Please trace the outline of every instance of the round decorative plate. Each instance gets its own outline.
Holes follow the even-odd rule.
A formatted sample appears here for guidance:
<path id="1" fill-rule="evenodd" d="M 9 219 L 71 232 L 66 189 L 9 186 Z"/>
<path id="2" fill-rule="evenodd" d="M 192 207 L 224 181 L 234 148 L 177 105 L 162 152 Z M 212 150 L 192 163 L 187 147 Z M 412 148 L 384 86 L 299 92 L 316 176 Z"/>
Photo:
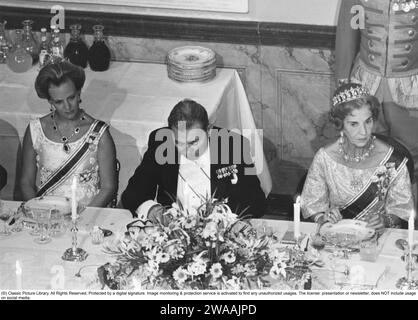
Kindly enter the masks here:
<path id="1" fill-rule="evenodd" d="M 168 60 L 174 64 L 179 65 L 184 67 L 191 66 L 199 66 L 207 64 L 212 62 L 215 58 L 215 53 L 211 49 L 199 46 L 185 46 L 179 47 L 174 49 L 169 52 L 168 56 Z"/>
<path id="2" fill-rule="evenodd" d="M 324 224 L 320 229 L 320 233 L 326 241 L 335 245 L 348 247 L 357 245 L 361 241 L 371 238 L 375 233 L 375 229 L 367 227 L 367 222 L 358 220 L 344 219 L 335 224 L 329 223 Z"/>

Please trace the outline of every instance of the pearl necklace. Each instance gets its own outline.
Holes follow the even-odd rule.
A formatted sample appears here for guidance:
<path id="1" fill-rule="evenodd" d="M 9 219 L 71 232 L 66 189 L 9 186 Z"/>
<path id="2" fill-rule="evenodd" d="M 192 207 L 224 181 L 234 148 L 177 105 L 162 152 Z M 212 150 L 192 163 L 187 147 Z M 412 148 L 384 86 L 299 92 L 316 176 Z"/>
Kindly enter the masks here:
<path id="1" fill-rule="evenodd" d="M 371 151 L 375 148 L 375 143 L 376 137 L 374 136 L 373 135 L 369 141 L 369 144 L 367 148 L 366 147 L 360 148 L 363 150 L 367 149 L 366 150 L 360 154 L 354 155 L 350 155 L 344 148 L 344 137 L 340 137 L 338 144 L 339 144 L 339 148 L 338 150 L 340 154 L 342 154 L 344 161 L 349 162 L 357 162 L 357 163 L 364 160 L 371 155 Z"/>
<path id="2" fill-rule="evenodd" d="M 84 110 L 81 110 L 81 116 L 78 122 L 76 127 L 74 129 L 73 133 L 69 136 L 68 137 L 62 134 L 56 122 L 55 117 L 55 112 L 51 113 L 51 117 L 53 121 L 53 129 L 61 136 L 61 140 L 63 144 L 63 149 L 67 154 L 71 152 L 71 149 L 69 145 L 69 141 L 73 136 L 78 134 L 80 131 L 80 127 L 81 121 L 85 120 Z"/>
<path id="3" fill-rule="evenodd" d="M 416 0 L 408 0 L 410 1 L 404 0 L 393 0 L 392 7 L 393 11 L 396 12 L 401 11 L 408 12 L 418 7 L 418 1 Z"/>

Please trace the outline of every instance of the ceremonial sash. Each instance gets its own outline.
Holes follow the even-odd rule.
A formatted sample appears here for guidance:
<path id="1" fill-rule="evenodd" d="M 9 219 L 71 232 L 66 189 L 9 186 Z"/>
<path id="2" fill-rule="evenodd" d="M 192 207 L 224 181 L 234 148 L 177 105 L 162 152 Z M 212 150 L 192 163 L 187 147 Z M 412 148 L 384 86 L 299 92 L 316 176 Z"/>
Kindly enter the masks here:
<path id="1" fill-rule="evenodd" d="M 379 189 L 378 182 L 372 182 L 372 178 L 370 178 L 366 186 L 362 189 L 358 195 L 357 195 L 341 208 L 340 207 L 340 212 L 345 219 L 358 219 L 370 210 L 378 201 L 378 193 Z M 392 178 L 391 182 L 396 178 L 403 167 L 405 166 L 408 159 L 398 151 L 392 147 L 380 164 L 380 166 L 384 166 L 388 163 L 395 163 L 396 175 Z M 376 170 L 372 177 L 376 175 L 377 168 Z"/>
<path id="2" fill-rule="evenodd" d="M 40 186 L 36 196 L 38 197 L 51 192 L 64 182 L 72 174 L 88 153 L 92 144 L 93 144 L 95 140 L 100 138 L 101 135 L 107 127 L 106 123 L 102 121 L 96 120 L 92 125 L 89 132 L 86 136 L 85 140 L 73 153 L 55 172 L 51 174 L 45 182 Z"/>

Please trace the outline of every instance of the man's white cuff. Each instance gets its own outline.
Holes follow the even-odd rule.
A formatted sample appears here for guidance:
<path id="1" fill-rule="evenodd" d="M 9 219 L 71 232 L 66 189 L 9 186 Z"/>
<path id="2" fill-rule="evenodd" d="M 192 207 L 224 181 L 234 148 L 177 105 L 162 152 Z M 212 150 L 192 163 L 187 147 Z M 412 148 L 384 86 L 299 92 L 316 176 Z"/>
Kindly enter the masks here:
<path id="1" fill-rule="evenodd" d="M 136 212 L 138 216 L 138 219 L 145 220 L 147 220 L 149 211 L 154 205 L 158 205 L 159 203 L 153 200 L 148 200 L 144 202 L 136 209 L 135 213 Z"/>

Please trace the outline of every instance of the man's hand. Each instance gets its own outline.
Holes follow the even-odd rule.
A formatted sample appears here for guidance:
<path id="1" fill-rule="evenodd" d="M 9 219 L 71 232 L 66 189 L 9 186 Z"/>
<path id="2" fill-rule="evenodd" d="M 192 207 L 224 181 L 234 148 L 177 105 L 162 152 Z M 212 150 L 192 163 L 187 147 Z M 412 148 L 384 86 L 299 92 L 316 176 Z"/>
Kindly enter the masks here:
<path id="1" fill-rule="evenodd" d="M 149 209 L 148 214 L 148 219 L 155 224 L 164 224 L 164 219 L 163 214 L 165 210 L 163 206 L 160 204 L 156 204 Z"/>

